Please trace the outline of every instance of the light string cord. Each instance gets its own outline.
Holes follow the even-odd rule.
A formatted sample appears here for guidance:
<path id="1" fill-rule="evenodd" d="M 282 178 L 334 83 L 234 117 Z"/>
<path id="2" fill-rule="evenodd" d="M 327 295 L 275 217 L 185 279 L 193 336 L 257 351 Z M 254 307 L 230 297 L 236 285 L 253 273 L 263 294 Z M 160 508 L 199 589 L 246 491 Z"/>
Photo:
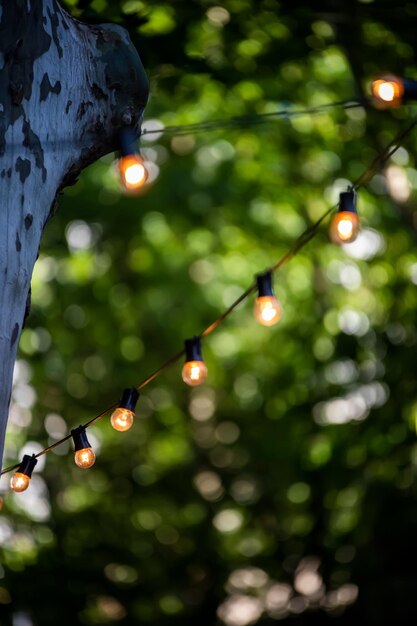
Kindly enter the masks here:
<path id="1" fill-rule="evenodd" d="M 368 182 L 373 176 L 389 159 L 400 147 L 400 143 L 414 128 L 417 124 L 417 117 L 405 130 L 400 132 L 371 163 L 356 181 L 351 186 L 355 191 Z M 335 205 L 325 211 L 317 221 L 303 232 L 286 254 L 282 256 L 279 260 L 266 271 L 275 272 L 293 258 L 316 234 L 323 221 L 339 207 Z M 201 338 L 207 336 L 217 328 L 236 308 L 243 301 L 257 289 L 257 283 L 255 282 L 242 293 L 219 318 L 199 335 Z"/>
<path id="2" fill-rule="evenodd" d="M 162 126 L 159 128 L 141 128 L 141 137 L 146 137 L 150 135 L 167 135 L 171 137 L 180 137 L 184 135 L 194 135 L 211 131 L 243 128 L 260 124 L 265 124 L 276 119 L 288 119 L 305 115 L 318 115 L 334 109 L 345 109 L 343 110 L 362 108 L 368 108 L 372 101 L 369 99 L 358 100 L 358 98 L 351 98 L 348 100 L 342 100 L 310 107 L 298 108 L 294 104 L 292 108 L 284 108 L 266 113 L 256 113 L 245 115 L 239 115 L 222 119 L 208 120 L 204 122 L 195 122 L 188 124 L 174 124 L 170 126 Z M 49 145 L 58 146 L 65 145 L 74 141 L 67 137 L 59 137 L 55 139 L 42 139 L 42 145 L 49 146 Z M 7 146 L 18 146 L 13 142 L 7 142 Z"/>
<path id="3" fill-rule="evenodd" d="M 320 105 L 298 109 L 285 108 L 266 113 L 236 116 L 223 119 L 179 125 L 166 126 L 158 129 L 149 129 L 143 128 L 141 132 L 141 137 L 145 137 L 149 135 L 156 134 L 175 136 L 187 135 L 232 128 L 242 128 L 253 125 L 266 123 L 272 119 L 277 118 L 290 118 L 308 115 L 314 115 L 324 113 L 331 109 L 342 108 L 345 110 L 362 107 L 363 108 L 370 104 L 370 100 L 364 99 L 359 101 L 357 98 L 340 101 L 332 102 Z"/>
<path id="4" fill-rule="evenodd" d="M 287 119 L 309 115 L 317 115 L 335 109 L 342 109 L 347 110 L 357 108 L 366 108 L 372 104 L 371 99 L 366 99 L 360 100 L 356 98 L 352 98 L 347 100 L 331 102 L 320 105 L 302 108 L 296 108 L 296 104 L 291 108 L 284 108 L 266 113 L 244 115 L 187 124 L 170 125 L 147 129 L 146 127 L 141 129 L 141 137 L 146 137 L 152 135 L 169 136 L 173 137 L 229 129 L 238 129 L 267 123 L 276 119 Z M 72 139 L 68 137 L 60 137 L 49 140 L 44 138 L 41 143 L 46 146 L 52 145 L 56 147 L 72 143 Z M 13 142 L 7 142 L 7 146 L 18 146 Z"/>
<path id="5" fill-rule="evenodd" d="M 370 164 L 351 186 L 352 189 L 356 190 L 365 185 L 377 171 L 381 169 L 390 158 L 401 146 L 402 141 L 417 125 L 417 116 L 411 124 L 395 136 L 384 149 L 381 153 L 376 156 Z M 275 272 L 288 262 L 305 246 L 316 236 L 323 221 L 330 215 L 337 210 L 338 205 L 334 205 L 325 211 L 318 220 L 306 229 L 297 239 L 289 250 L 274 264 L 267 271 Z M 221 323 L 244 301 L 258 288 L 256 282 L 249 287 L 209 326 L 198 335 L 201 338 L 206 337 L 216 330 Z M 136 389 L 141 390 L 179 360 L 186 352 L 182 350 L 166 361 L 146 378 L 137 385 Z M 63 443 L 71 439 L 72 435 L 68 434 L 36 454 L 35 459 L 44 455 Z M 116 402 L 81 426 L 86 429 L 101 419 L 117 406 Z M 0 476 L 19 468 L 20 463 L 2 469 Z"/>

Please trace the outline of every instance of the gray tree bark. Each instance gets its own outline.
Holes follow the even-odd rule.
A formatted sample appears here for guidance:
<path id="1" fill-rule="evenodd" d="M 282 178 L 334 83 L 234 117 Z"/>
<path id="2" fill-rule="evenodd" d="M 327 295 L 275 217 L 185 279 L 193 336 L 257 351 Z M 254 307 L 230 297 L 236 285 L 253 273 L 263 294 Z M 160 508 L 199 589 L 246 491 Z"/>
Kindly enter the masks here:
<path id="1" fill-rule="evenodd" d="M 117 148 L 117 134 L 124 125 L 133 128 L 139 137 L 142 117 L 148 96 L 148 81 L 139 57 L 126 31 L 115 25 L 88 26 L 70 17 L 55 0 L 0 0 L 0 465 L 2 459 L 16 350 L 28 307 L 31 277 L 45 224 L 54 212 L 57 195 L 67 184 L 72 184 L 81 170 L 101 156 Z"/>

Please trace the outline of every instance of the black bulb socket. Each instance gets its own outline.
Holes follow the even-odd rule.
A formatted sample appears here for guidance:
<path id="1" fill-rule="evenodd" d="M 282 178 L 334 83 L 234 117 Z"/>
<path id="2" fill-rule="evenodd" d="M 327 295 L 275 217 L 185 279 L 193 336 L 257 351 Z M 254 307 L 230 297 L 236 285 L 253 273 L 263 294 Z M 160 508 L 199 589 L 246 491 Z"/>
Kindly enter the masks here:
<path id="1" fill-rule="evenodd" d="M 140 395 L 139 391 L 135 388 L 127 388 L 123 390 L 123 391 L 118 407 L 127 409 L 134 413 L 138 399 Z"/>
<path id="2" fill-rule="evenodd" d="M 357 213 L 356 200 L 354 191 L 349 191 L 340 193 L 339 198 L 339 203 L 338 212 L 346 212 Z"/>
<path id="3" fill-rule="evenodd" d="M 71 435 L 73 439 L 74 443 L 74 451 L 76 452 L 83 449 L 91 448 L 91 444 L 88 441 L 85 428 L 83 426 L 79 426 L 78 428 L 71 430 Z"/>
<path id="4" fill-rule="evenodd" d="M 32 475 L 32 473 L 34 468 L 38 462 L 37 458 L 33 455 L 24 455 L 21 463 L 16 471 L 25 475 L 29 477 L 29 479 Z"/>
<path id="5" fill-rule="evenodd" d="M 132 128 L 124 128 L 120 130 L 118 137 L 119 149 L 120 156 L 123 157 L 138 154 L 137 142 L 137 138 L 136 134 Z"/>
<path id="6" fill-rule="evenodd" d="M 264 273 L 256 275 L 257 286 L 258 288 L 258 297 L 269 296 L 274 296 L 274 293 L 272 283 L 272 273 L 269 271 Z"/>
<path id="7" fill-rule="evenodd" d="M 403 87 L 403 99 L 416 100 L 417 100 L 417 80 L 401 78 L 399 79 L 402 83 Z"/>
<path id="8" fill-rule="evenodd" d="M 195 337 L 185 340 L 185 362 L 194 361 L 203 361 L 201 346 L 201 341 L 199 336 L 193 336 Z"/>

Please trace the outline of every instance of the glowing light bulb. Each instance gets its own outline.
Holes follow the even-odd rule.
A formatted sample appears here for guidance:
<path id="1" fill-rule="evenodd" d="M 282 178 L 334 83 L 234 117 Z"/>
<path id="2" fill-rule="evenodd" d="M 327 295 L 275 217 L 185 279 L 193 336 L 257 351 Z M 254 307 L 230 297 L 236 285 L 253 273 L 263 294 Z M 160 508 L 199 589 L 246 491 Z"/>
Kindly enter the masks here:
<path id="1" fill-rule="evenodd" d="M 378 94 L 381 99 L 387 102 L 390 102 L 394 100 L 396 93 L 396 85 L 390 81 L 385 83 L 380 81 L 378 88 Z"/>
<path id="2" fill-rule="evenodd" d="M 12 477 L 10 481 L 10 488 L 17 493 L 23 492 L 28 488 L 33 470 L 37 463 L 38 462 L 35 456 L 24 455 L 22 461 L 17 470 Z"/>
<path id="3" fill-rule="evenodd" d="M 137 154 L 130 154 L 132 155 L 121 156 L 118 163 L 119 171 L 122 183 L 124 187 L 127 191 L 132 192 L 140 190 L 146 182 L 148 177 L 148 173 L 144 164 L 144 162 L 141 156 Z"/>
<path id="4" fill-rule="evenodd" d="M 392 75 L 389 75 L 376 79 L 372 82 L 371 89 L 374 99 L 376 105 L 384 108 L 399 106 L 401 103 L 405 92 L 404 83 L 402 79 Z"/>
<path id="5" fill-rule="evenodd" d="M 134 421 L 136 404 L 140 394 L 136 388 L 126 388 L 124 390 L 117 409 L 112 413 L 110 421 L 113 428 L 118 431 L 122 432 L 130 429 Z"/>
<path id="6" fill-rule="evenodd" d="M 126 191 L 133 193 L 139 191 L 143 187 L 146 182 L 148 177 L 148 173 L 144 164 L 144 161 L 137 150 L 136 139 L 136 134 L 132 128 L 123 128 L 119 134 L 120 158 L 119 156 L 118 167 L 121 181 Z"/>
<path id="7" fill-rule="evenodd" d="M 340 244 L 353 242 L 357 238 L 360 228 L 360 223 L 355 204 L 355 196 L 353 191 L 340 193 L 339 206 L 338 211 L 332 220 L 330 228 L 330 235 L 333 242 L 340 245 Z"/>
<path id="8" fill-rule="evenodd" d="M 256 278 L 258 290 L 258 296 L 255 301 L 254 308 L 254 314 L 257 321 L 265 326 L 271 326 L 277 323 L 281 319 L 282 313 L 282 308 L 274 293 L 272 283 L 272 271 L 268 271 L 264 273 L 257 275 Z"/>
<path id="9" fill-rule="evenodd" d="M 204 383 L 206 381 L 208 374 L 208 369 L 203 361 L 194 361 L 187 361 L 184 365 L 182 371 L 182 375 L 183 381 L 187 384 L 191 386 L 197 386 Z"/>
<path id="10" fill-rule="evenodd" d="M 12 477 L 10 481 L 10 486 L 12 490 L 18 493 L 25 491 L 28 487 L 30 482 L 30 477 L 20 472 L 16 472 Z"/>
<path id="11" fill-rule="evenodd" d="M 83 469 L 88 469 L 95 463 L 96 455 L 92 449 L 83 426 L 80 426 L 70 432 L 73 438 L 75 451 L 74 459 L 77 466 Z"/>
<path id="12" fill-rule="evenodd" d="M 120 432 L 126 431 L 130 429 L 133 424 L 134 418 L 134 413 L 127 409 L 122 408 L 118 408 L 111 414 L 111 424 L 114 429 Z"/>
<path id="13" fill-rule="evenodd" d="M 282 314 L 282 308 L 279 302 L 275 296 L 258 296 L 255 301 L 254 308 L 255 319 L 264 326 L 272 326 L 280 321 Z"/>
<path id="14" fill-rule="evenodd" d="M 201 345 L 200 337 L 194 337 L 185 341 L 185 352 L 186 360 L 182 370 L 182 378 L 185 383 L 191 386 L 197 386 L 204 383 L 206 381 L 208 374 L 208 370 L 202 358 Z"/>
<path id="15" fill-rule="evenodd" d="M 83 469 L 87 469 L 94 465 L 96 458 L 96 456 L 92 448 L 85 448 L 75 452 L 74 459 L 77 466 Z"/>

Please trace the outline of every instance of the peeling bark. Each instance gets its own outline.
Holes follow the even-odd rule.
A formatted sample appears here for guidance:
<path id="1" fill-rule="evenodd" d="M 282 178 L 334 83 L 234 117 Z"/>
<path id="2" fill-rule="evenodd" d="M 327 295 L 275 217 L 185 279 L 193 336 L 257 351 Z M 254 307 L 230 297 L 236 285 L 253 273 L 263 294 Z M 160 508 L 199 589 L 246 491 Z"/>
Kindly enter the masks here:
<path id="1" fill-rule="evenodd" d="M 141 61 L 125 30 L 115 25 L 88 26 L 70 17 L 55 0 L 0 0 L 0 188 L 1 192 L 0 215 L 0 462 L 2 458 L 14 364 L 18 342 L 27 310 L 33 267 L 37 257 L 43 230 L 53 211 L 57 195 L 66 185 L 71 184 L 83 168 L 117 147 L 117 134 L 127 118 L 139 136 L 143 112 L 148 96 L 148 83 Z"/>

